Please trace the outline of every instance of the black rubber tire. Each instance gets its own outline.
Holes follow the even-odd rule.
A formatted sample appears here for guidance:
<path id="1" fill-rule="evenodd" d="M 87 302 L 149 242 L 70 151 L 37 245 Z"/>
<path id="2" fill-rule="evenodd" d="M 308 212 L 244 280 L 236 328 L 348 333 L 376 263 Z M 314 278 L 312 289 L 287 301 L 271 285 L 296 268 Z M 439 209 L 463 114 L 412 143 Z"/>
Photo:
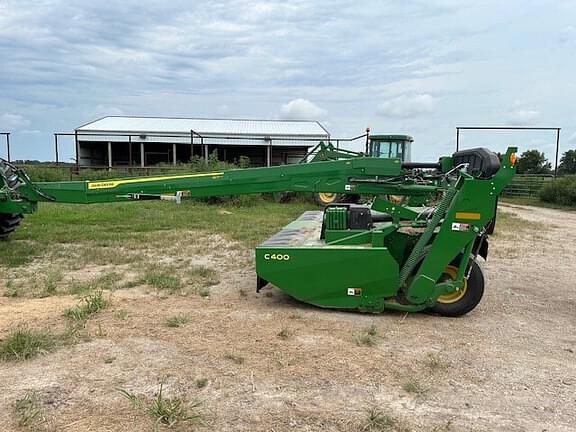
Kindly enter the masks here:
<path id="1" fill-rule="evenodd" d="M 323 199 L 324 193 L 314 193 L 314 200 L 319 206 L 324 207 L 328 205 L 337 203 L 342 202 L 342 195 L 340 194 L 333 194 L 334 198 L 334 200 L 330 201 L 325 201 L 327 200 Z"/>
<path id="2" fill-rule="evenodd" d="M 454 303 L 437 303 L 429 309 L 432 312 L 449 317 L 456 317 L 464 315 L 473 310 L 479 303 L 483 297 L 485 284 L 483 274 L 481 269 L 477 262 L 470 260 L 472 268 L 467 281 L 467 289 L 463 297 Z M 459 265 L 458 263 L 454 263 L 454 265 Z"/>
<path id="3" fill-rule="evenodd" d="M 0 213 L 0 240 L 6 240 L 12 232 L 14 232 L 24 217 L 20 214 Z"/>

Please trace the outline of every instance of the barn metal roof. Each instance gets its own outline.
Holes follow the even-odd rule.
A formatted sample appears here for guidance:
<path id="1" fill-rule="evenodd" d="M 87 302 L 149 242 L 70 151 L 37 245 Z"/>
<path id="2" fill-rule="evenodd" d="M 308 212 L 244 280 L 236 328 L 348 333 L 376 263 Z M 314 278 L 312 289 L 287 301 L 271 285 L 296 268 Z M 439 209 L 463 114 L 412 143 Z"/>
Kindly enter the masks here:
<path id="1" fill-rule="evenodd" d="M 191 130 L 201 135 L 223 135 L 254 136 L 311 137 L 324 138 L 330 135 L 318 121 L 269 120 L 227 119 L 187 118 L 143 117 L 108 116 L 78 127 L 75 131 L 87 133 L 93 132 L 114 134 L 115 133 L 184 134 L 189 135 Z"/>

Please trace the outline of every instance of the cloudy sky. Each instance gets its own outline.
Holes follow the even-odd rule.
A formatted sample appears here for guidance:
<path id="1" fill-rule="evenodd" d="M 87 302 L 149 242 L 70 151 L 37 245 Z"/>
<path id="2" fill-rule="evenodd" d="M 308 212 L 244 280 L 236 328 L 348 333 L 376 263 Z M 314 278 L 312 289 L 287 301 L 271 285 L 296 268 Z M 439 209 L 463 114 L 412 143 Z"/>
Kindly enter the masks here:
<path id="1" fill-rule="evenodd" d="M 81 124 L 106 115 L 307 119 L 320 120 L 335 137 L 357 136 L 369 125 L 374 132 L 407 132 L 416 138 L 414 154 L 418 160 L 434 159 L 453 150 L 455 125 L 525 125 L 562 127 L 562 149 L 576 148 L 576 120 L 572 103 L 576 98 L 576 2 L 572 0 L 374 0 L 354 1 L 332 0 L 228 0 L 194 1 L 122 0 L 114 1 L 0 0 L 0 131 L 12 131 L 12 158 L 53 159 L 53 132 L 69 132 Z M 469 132 L 461 140 L 466 147 L 481 144 L 497 150 L 514 143 L 524 148 L 541 148 L 552 158 L 554 138 L 552 133 L 512 134 L 483 134 Z M 62 151 L 69 157 L 73 151 L 69 142 Z"/>

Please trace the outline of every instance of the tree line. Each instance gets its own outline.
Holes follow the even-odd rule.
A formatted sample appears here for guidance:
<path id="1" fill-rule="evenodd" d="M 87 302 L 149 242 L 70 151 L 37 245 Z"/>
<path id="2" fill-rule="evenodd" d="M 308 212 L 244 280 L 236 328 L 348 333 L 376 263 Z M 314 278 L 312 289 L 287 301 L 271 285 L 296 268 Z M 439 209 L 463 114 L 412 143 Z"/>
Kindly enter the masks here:
<path id="1" fill-rule="evenodd" d="M 517 163 L 517 174 L 548 174 L 552 173 L 552 166 L 546 157 L 544 153 L 534 149 L 523 152 L 520 156 Z M 569 150 L 563 153 L 558 166 L 558 173 L 563 175 L 576 174 L 576 150 Z"/>

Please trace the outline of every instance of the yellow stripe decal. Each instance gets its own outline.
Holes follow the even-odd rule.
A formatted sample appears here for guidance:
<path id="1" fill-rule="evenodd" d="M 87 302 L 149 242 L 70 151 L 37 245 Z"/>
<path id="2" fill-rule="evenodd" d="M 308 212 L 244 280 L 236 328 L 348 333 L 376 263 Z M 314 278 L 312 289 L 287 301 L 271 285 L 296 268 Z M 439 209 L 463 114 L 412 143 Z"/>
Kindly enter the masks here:
<path id="1" fill-rule="evenodd" d="M 154 182 L 167 181 L 203 177 L 207 177 L 218 178 L 223 176 L 223 172 L 216 172 L 214 173 L 206 173 L 183 175 L 156 177 L 150 177 L 134 178 L 122 180 L 116 180 L 93 182 L 88 182 L 88 190 L 107 189 L 112 189 L 121 185 L 130 184 Z"/>
<path id="2" fill-rule="evenodd" d="M 456 219 L 471 220 L 480 220 L 481 218 L 481 214 L 479 213 L 465 212 L 457 212 L 455 216 Z"/>

